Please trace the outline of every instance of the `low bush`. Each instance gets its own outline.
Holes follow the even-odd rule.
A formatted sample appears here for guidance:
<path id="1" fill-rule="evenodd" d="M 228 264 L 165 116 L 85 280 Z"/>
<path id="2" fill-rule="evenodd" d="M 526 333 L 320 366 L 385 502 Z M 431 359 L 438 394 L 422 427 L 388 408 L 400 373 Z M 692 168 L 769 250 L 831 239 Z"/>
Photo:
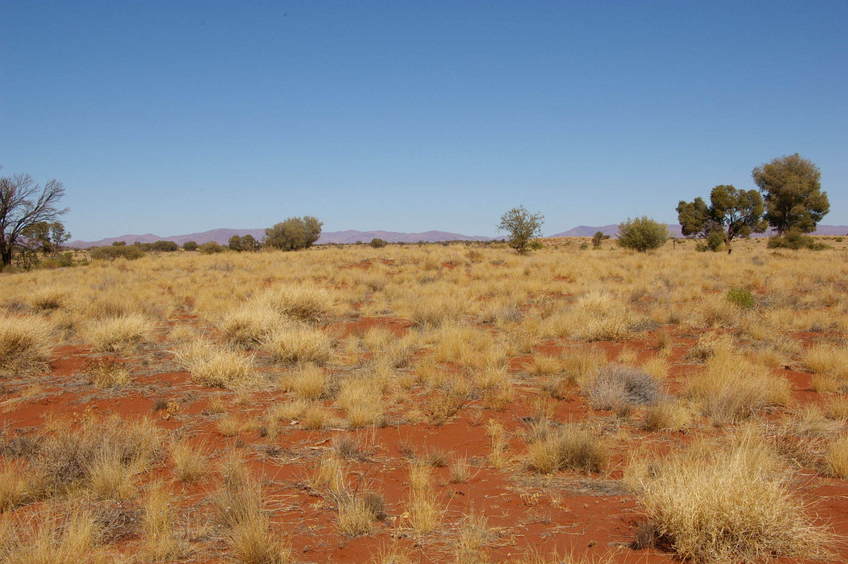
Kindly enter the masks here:
<path id="1" fill-rule="evenodd" d="M 611 364 L 600 369 L 594 379 L 585 386 L 584 390 L 592 407 L 596 409 L 609 409 L 619 411 L 635 405 L 654 405 L 662 396 L 661 385 L 655 378 L 640 369 L 616 364 Z"/>
<path id="2" fill-rule="evenodd" d="M 636 250 L 642 252 L 658 248 L 664 245 L 669 236 L 667 226 L 657 222 L 647 217 L 642 217 L 631 220 L 629 220 L 619 225 L 619 229 L 618 244 L 624 248 Z"/>
<path id="3" fill-rule="evenodd" d="M 118 259 L 135 260 L 143 257 L 145 253 L 140 247 L 133 245 L 123 245 L 119 246 L 110 246 L 93 248 L 88 252 L 92 260 L 107 260 L 112 261 Z"/>
<path id="4" fill-rule="evenodd" d="M 752 309 L 756 304 L 755 300 L 752 294 L 749 290 L 742 288 L 731 288 L 726 295 L 726 299 L 731 303 L 742 309 Z"/>
<path id="5" fill-rule="evenodd" d="M 790 231 L 782 236 L 769 238 L 767 248 L 779 248 L 795 250 L 806 249 L 818 251 L 830 248 L 826 244 L 819 242 L 815 238 L 808 236 L 796 231 Z"/>
<path id="6" fill-rule="evenodd" d="M 197 251 L 203 254 L 215 254 L 224 252 L 227 248 L 213 241 L 211 241 L 200 245 L 197 247 Z"/>

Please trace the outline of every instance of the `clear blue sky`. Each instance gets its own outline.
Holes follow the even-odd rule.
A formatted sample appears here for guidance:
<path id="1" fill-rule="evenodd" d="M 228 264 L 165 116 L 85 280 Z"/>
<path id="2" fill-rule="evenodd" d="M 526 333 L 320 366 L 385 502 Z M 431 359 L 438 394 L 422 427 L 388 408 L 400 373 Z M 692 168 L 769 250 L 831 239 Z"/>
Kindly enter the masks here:
<path id="1" fill-rule="evenodd" d="M 848 1 L 473 2 L 370 2 L 0 1 L 0 174 L 28 172 L 41 182 L 58 177 L 68 189 L 66 224 L 78 240 L 149 231 L 163 236 L 222 227 L 264 227 L 291 215 L 314 214 L 325 221 L 325 229 L 447 230 L 488 236 L 504 210 L 520 203 L 545 214 L 548 235 L 579 224 L 606 224 L 642 214 L 673 222 L 677 200 L 706 194 L 713 185 L 727 183 L 753 188 L 750 169 L 774 157 L 797 152 L 819 164 L 833 208 L 823 223 L 848 223 Z"/>

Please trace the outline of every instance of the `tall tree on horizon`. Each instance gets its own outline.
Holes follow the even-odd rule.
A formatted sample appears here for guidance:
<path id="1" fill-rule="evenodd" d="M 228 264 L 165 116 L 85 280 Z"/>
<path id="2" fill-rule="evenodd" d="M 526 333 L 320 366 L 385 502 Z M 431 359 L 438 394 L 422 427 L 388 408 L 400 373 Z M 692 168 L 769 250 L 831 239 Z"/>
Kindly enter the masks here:
<path id="1" fill-rule="evenodd" d="M 56 222 L 59 216 L 67 212 L 67 209 L 57 209 L 56 204 L 66 194 L 62 183 L 54 179 L 47 182 L 43 188 L 28 175 L 23 174 L 0 178 L 0 270 L 11 264 L 15 250 L 27 231 L 37 224 Z"/>
<path id="2" fill-rule="evenodd" d="M 753 169 L 752 174 L 754 180 L 765 197 L 765 219 L 777 232 L 779 236 L 791 231 L 802 233 L 814 232 L 818 223 L 829 212 L 830 206 L 827 194 L 821 190 L 821 172 L 813 162 L 796 154 L 780 157 Z"/>

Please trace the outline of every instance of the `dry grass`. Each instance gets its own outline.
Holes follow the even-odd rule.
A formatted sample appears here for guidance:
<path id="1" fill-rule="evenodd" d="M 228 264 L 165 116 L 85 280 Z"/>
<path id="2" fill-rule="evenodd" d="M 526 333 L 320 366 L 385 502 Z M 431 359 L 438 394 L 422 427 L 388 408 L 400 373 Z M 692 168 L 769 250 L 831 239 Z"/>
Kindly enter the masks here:
<path id="1" fill-rule="evenodd" d="M 689 427 L 692 422 L 693 416 L 692 412 L 689 406 L 678 401 L 664 401 L 647 409 L 643 423 L 644 429 L 650 431 L 668 431 L 672 432 L 681 431 Z"/>
<path id="2" fill-rule="evenodd" d="M 174 474 L 177 479 L 181 481 L 190 483 L 196 481 L 207 473 L 209 462 L 204 444 L 194 446 L 186 440 L 172 442 L 170 450 L 174 468 Z"/>
<path id="3" fill-rule="evenodd" d="M 338 503 L 338 526 L 340 531 L 344 534 L 350 536 L 355 536 L 366 535 L 372 532 L 377 516 L 372 505 L 363 497 L 348 494 L 342 495 Z"/>
<path id="4" fill-rule="evenodd" d="M 251 384 L 255 375 L 252 357 L 217 346 L 205 340 L 197 340 L 182 346 L 176 350 L 175 355 L 178 361 L 191 375 L 194 380 L 204 385 L 223 388 L 238 388 Z"/>
<path id="5" fill-rule="evenodd" d="M 283 389 L 294 393 L 297 398 L 311 401 L 316 400 L 326 395 L 328 380 L 325 371 L 320 367 L 311 363 L 308 363 L 296 368 L 282 378 L 281 379 L 281 385 Z"/>
<path id="6" fill-rule="evenodd" d="M 345 410 L 349 425 L 354 428 L 369 426 L 381 426 L 384 420 L 384 407 L 380 387 L 378 383 L 365 379 L 350 379 L 344 383 L 339 393 L 337 404 Z"/>
<path id="7" fill-rule="evenodd" d="M 38 515 L 37 519 L 27 521 L 19 520 L 15 521 L 3 520 L 0 524 L 0 561 L 4 564 L 105 564 L 114 560 L 99 549 L 98 543 L 100 531 L 92 513 L 78 508 L 72 508 L 66 511 L 51 511 Z"/>
<path id="8" fill-rule="evenodd" d="M 471 476 L 471 470 L 467 458 L 461 457 L 454 460 L 449 467 L 450 483 L 463 483 L 468 481 Z"/>
<path id="9" fill-rule="evenodd" d="M 613 364 L 606 366 L 599 370 L 595 378 L 588 382 L 584 387 L 584 392 L 587 396 L 590 404 L 594 409 L 613 410 L 619 412 L 629 410 L 632 406 L 643 405 L 652 405 L 661 399 L 662 393 L 660 384 L 654 377 L 638 369 L 621 365 Z"/>
<path id="10" fill-rule="evenodd" d="M 52 326 L 46 321 L 33 317 L 17 317 L 0 315 L 0 375 L 12 372 L 40 367 L 47 359 L 51 349 L 51 337 L 53 330 Z"/>
<path id="11" fill-rule="evenodd" d="M 152 562 L 163 562 L 176 560 L 181 558 L 187 553 L 187 548 L 182 540 L 174 535 L 174 524 L 171 506 L 173 500 L 163 484 L 153 484 L 147 494 L 143 504 L 142 528 L 144 535 L 143 547 L 142 551 L 145 559 Z"/>
<path id="12" fill-rule="evenodd" d="M 291 558 L 291 551 L 272 534 L 268 515 L 265 509 L 260 484 L 251 477 L 241 459 L 235 456 L 230 456 L 223 462 L 221 470 L 223 482 L 220 488 L 213 497 L 213 501 L 219 521 L 227 528 L 226 536 L 231 553 L 240 562 L 247 564 L 287 564 Z"/>
<path id="13" fill-rule="evenodd" d="M 572 423 L 551 430 L 529 444 L 527 455 L 527 465 L 531 470 L 545 474 L 567 469 L 589 473 L 602 471 L 607 465 L 609 456 L 607 447 L 594 431 L 582 425 Z"/>
<path id="14" fill-rule="evenodd" d="M 805 352 L 803 356 L 803 361 L 807 368 L 817 374 L 833 377 L 841 381 L 848 379 L 848 348 L 824 344 L 820 344 L 812 347 Z"/>
<path id="15" fill-rule="evenodd" d="M 327 291 L 313 287 L 297 285 L 299 286 L 289 286 L 269 291 L 257 298 L 259 303 L 280 314 L 290 318 L 305 321 L 315 321 L 327 314 L 333 309 L 334 297 Z"/>
<path id="16" fill-rule="evenodd" d="M 756 411 L 765 407 L 786 405 L 790 397 L 790 389 L 788 381 L 784 378 L 772 375 L 767 367 L 752 364 L 743 357 L 725 349 L 717 349 L 707 362 L 704 370 L 694 375 L 690 380 L 688 386 L 688 396 L 699 403 L 704 413 L 718 423 L 734 423 L 752 416 Z"/>
<path id="17" fill-rule="evenodd" d="M 111 359 L 102 359 L 90 363 L 85 371 L 91 383 L 96 387 L 102 389 L 123 387 L 130 382 L 130 374 L 127 368 L 121 363 Z"/>
<path id="18" fill-rule="evenodd" d="M 329 453 L 321 457 L 315 471 L 311 476 L 309 480 L 310 486 L 317 490 L 327 490 L 332 493 L 339 494 L 346 490 L 345 471 L 344 461 L 333 453 Z"/>
<path id="19" fill-rule="evenodd" d="M 751 433 L 744 433 L 725 446 L 702 443 L 683 451 L 652 462 L 643 459 L 634 461 L 625 476 L 644 508 L 661 540 L 668 543 L 679 557 L 700 562 L 753 561 L 771 557 L 808 558 L 822 556 L 830 538 L 825 530 L 810 523 L 803 504 L 789 493 L 789 475 L 772 452 Z"/>
<path id="20" fill-rule="evenodd" d="M 437 498 L 432 486 L 431 467 L 425 464 L 413 463 L 410 467 L 410 495 L 407 507 L 408 521 L 413 531 L 418 534 L 426 534 L 435 530 L 441 523 L 443 511 L 439 506 Z"/>
<path id="21" fill-rule="evenodd" d="M 83 490 L 97 497 L 111 499 L 127 499 L 135 493 L 135 476 L 151 467 L 153 463 L 161 458 L 162 433 L 147 419 L 129 423 L 116 418 L 102 419 L 89 418 L 73 429 L 65 422 L 57 422 L 32 439 L 31 445 L 25 454 L 30 472 L 26 476 L 28 496 L 34 498 L 45 498 L 57 495 L 67 495 Z"/>
<path id="22" fill-rule="evenodd" d="M 131 313 L 117 317 L 100 319 L 90 323 L 85 332 L 86 339 L 99 351 L 119 351 L 127 347 L 137 345 L 149 338 L 153 328 L 152 321 L 143 315 L 136 313 Z"/>
<path id="23" fill-rule="evenodd" d="M 262 344 L 263 349 L 271 354 L 274 358 L 283 362 L 305 362 L 324 363 L 329 359 L 331 352 L 331 339 L 324 331 L 302 324 L 288 324 L 272 332 Z"/>
<path id="24" fill-rule="evenodd" d="M 0 513 L 7 511 L 25 503 L 33 496 L 32 485 L 28 476 L 27 468 L 20 464 L 16 464 L 8 462 L 4 462 L 0 464 Z"/>
<path id="25" fill-rule="evenodd" d="M 825 455 L 825 459 L 828 471 L 833 476 L 843 479 L 848 479 L 848 435 L 843 435 L 829 444 Z"/>

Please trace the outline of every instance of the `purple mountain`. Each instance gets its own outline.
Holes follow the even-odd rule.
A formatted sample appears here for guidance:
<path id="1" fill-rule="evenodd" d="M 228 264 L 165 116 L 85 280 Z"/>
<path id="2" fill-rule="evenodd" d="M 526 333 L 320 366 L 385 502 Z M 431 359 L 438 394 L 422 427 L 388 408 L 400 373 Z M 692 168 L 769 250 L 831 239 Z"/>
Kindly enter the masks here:
<path id="1" fill-rule="evenodd" d="M 410 233 L 383 231 L 368 231 L 347 230 L 335 232 L 323 232 L 317 244 L 340 244 L 360 242 L 369 242 L 375 238 L 380 238 L 390 242 L 400 242 L 413 243 L 421 241 L 428 242 L 438 242 L 458 240 L 481 241 L 491 240 L 491 237 L 473 236 L 441 231 L 428 231 L 420 233 Z M 194 241 L 200 244 L 212 241 L 225 245 L 233 235 L 243 236 L 249 234 L 259 240 L 265 237 L 265 229 L 226 229 L 222 228 L 203 232 L 163 237 L 153 234 L 145 234 L 137 235 L 131 234 L 91 241 L 72 241 L 68 246 L 76 248 L 84 248 L 96 246 L 108 246 L 115 242 L 123 242 L 130 244 L 135 242 L 149 243 L 161 240 L 169 240 L 181 245 L 189 241 Z"/>

